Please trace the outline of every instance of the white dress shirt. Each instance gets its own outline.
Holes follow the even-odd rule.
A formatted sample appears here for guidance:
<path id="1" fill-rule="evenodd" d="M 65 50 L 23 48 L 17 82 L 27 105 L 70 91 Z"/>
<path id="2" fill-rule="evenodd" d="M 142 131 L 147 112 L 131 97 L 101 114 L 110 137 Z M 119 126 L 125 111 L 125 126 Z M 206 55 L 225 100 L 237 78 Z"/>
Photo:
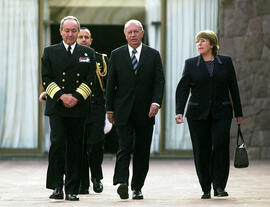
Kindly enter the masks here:
<path id="1" fill-rule="evenodd" d="M 139 61 L 139 60 L 142 48 L 142 42 L 137 48 L 132 48 L 129 44 L 128 47 L 129 53 L 131 58 L 132 54 L 132 52 L 134 49 L 138 52 L 134 54 L 136 55 L 135 56 L 137 60 L 138 63 Z"/>
<path id="2" fill-rule="evenodd" d="M 72 55 L 76 45 L 76 41 L 74 44 L 70 45 L 71 47 L 71 51 L 70 51 Z M 67 52 L 68 50 L 69 45 L 67 45 L 63 40 L 63 43 L 66 49 Z"/>

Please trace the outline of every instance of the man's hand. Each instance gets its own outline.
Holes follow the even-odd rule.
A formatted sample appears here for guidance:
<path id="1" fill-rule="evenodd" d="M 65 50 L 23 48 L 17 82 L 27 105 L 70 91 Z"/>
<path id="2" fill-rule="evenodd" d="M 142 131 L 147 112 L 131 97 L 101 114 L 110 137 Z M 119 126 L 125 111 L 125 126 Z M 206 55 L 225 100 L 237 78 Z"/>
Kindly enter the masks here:
<path id="1" fill-rule="evenodd" d="M 114 119 L 113 112 L 107 112 L 106 115 L 107 113 L 107 118 L 111 124 L 114 124 Z"/>
<path id="2" fill-rule="evenodd" d="M 61 95 L 60 99 L 61 99 L 65 107 L 70 108 L 74 107 L 78 102 L 78 100 L 76 98 L 71 95 L 73 94 L 65 94 Z"/>
<path id="3" fill-rule="evenodd" d="M 243 121 L 243 117 L 236 117 L 236 120 L 237 124 L 241 124 Z"/>
<path id="4" fill-rule="evenodd" d="M 151 104 L 151 105 L 148 116 L 150 117 L 148 118 L 151 118 L 155 116 L 158 112 L 159 111 L 159 107 L 155 104 Z"/>
<path id="5" fill-rule="evenodd" d="M 178 114 L 175 116 L 176 124 L 179 124 L 184 123 L 183 119 L 183 115 L 182 114 Z"/>
<path id="6" fill-rule="evenodd" d="M 42 102 L 46 100 L 47 98 L 47 93 L 45 91 L 41 93 L 39 97 L 39 101 Z"/>

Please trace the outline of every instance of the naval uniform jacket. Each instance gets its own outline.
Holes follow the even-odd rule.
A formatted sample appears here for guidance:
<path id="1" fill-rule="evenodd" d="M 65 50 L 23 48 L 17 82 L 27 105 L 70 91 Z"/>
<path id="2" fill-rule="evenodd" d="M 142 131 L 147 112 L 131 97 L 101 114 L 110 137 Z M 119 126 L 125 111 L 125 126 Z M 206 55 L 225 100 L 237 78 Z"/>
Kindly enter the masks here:
<path id="1" fill-rule="evenodd" d="M 44 50 L 42 61 L 42 78 L 44 90 L 48 93 L 46 104 L 45 115 L 54 115 L 64 117 L 85 117 L 89 110 L 89 101 L 85 101 L 90 96 L 94 78 L 96 65 L 95 60 L 95 53 L 93 49 L 78 44 L 77 43 L 75 47 L 72 55 L 68 54 L 65 47 L 61 41 L 61 43 L 47 47 Z M 71 94 L 78 99 L 78 103 L 74 107 L 70 108 L 65 107 L 59 97 L 63 94 Z"/>
<path id="2" fill-rule="evenodd" d="M 128 45 L 125 45 L 112 51 L 110 61 L 109 74 L 106 91 L 106 111 L 110 111 L 114 112 L 114 117 L 115 125 L 126 125 L 131 116 L 138 125 L 149 125 L 154 124 L 154 117 L 151 118 L 147 117 L 152 103 L 157 103 L 161 106 L 163 96 L 164 82 L 164 78 L 161 59 L 158 51 L 143 44 L 136 73 L 135 75 L 128 48 Z"/>
<path id="3" fill-rule="evenodd" d="M 211 113 L 212 119 L 232 119 L 233 115 L 232 108 L 233 106 L 235 117 L 242 117 L 242 110 L 238 86 L 234 67 L 231 59 L 229 56 L 217 55 L 214 60 L 213 76 L 211 77 L 201 56 L 197 56 L 186 60 L 184 70 L 176 91 L 176 114 L 183 114 L 189 94 L 192 93 L 187 107 L 186 116 L 187 118 L 193 120 L 207 120 Z M 231 95 L 232 103 L 231 105 L 230 96 Z"/>

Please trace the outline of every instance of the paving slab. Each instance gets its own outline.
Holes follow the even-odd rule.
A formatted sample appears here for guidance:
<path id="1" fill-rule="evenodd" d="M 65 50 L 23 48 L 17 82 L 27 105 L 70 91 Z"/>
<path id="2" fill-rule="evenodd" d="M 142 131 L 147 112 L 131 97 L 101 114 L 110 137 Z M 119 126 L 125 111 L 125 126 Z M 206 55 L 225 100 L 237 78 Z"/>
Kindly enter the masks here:
<path id="1" fill-rule="evenodd" d="M 230 207 L 234 206 L 253 207 L 270 207 L 270 161 L 251 161 L 249 167 L 244 169 L 236 169 L 231 165 L 230 174 L 226 190 L 228 191 L 230 197 L 220 198 L 213 197 L 210 200 L 200 200 L 201 191 L 195 171 L 193 160 L 158 160 L 154 159 L 150 161 L 150 168 L 143 190 L 144 200 L 120 200 L 116 192 L 117 187 L 112 185 L 113 170 L 115 159 L 106 158 L 103 165 L 104 175 L 103 183 L 104 185 L 104 191 L 100 194 L 94 193 L 91 187 L 89 195 L 79 195 L 80 201 L 51 200 L 48 198 L 52 191 L 45 188 L 47 161 L 43 159 L 37 160 L 0 160 L 0 207 L 92 207 L 174 207 Z"/>

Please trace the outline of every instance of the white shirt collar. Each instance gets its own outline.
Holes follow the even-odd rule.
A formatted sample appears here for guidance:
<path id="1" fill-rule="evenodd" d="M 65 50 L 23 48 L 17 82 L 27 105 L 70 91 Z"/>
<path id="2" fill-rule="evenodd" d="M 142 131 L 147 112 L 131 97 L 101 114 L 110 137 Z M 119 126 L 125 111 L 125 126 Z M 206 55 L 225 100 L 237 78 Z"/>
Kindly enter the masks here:
<path id="1" fill-rule="evenodd" d="M 75 50 L 76 43 L 75 41 L 75 43 L 71 45 L 71 54 L 73 54 L 74 48 Z M 66 49 L 67 52 L 68 50 L 68 46 L 70 45 L 67 45 L 63 40 L 63 43 Z"/>
<path id="2" fill-rule="evenodd" d="M 137 52 L 135 55 L 137 59 L 138 62 L 139 60 L 142 48 L 142 43 L 136 48 L 135 48 Z M 134 48 L 133 48 L 129 45 L 128 44 L 128 48 L 130 56 L 131 57 L 132 56 L 132 52 Z"/>

